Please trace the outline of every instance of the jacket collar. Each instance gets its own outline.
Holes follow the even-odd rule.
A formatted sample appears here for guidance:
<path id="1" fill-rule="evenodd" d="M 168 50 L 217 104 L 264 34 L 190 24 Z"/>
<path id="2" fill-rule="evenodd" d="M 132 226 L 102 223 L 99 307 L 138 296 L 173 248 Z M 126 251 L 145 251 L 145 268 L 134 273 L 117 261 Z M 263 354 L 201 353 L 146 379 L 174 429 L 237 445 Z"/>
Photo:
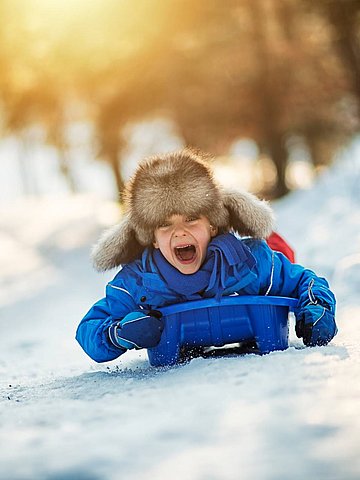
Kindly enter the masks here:
<path id="1" fill-rule="evenodd" d="M 172 291 L 166 282 L 160 275 L 158 270 L 154 262 L 152 254 L 152 248 L 146 248 L 139 260 L 127 265 L 139 277 L 139 281 L 145 288 L 148 292 L 159 293 L 163 292 L 164 294 Z M 250 268 L 245 262 L 237 266 L 238 279 L 231 277 L 226 280 L 226 286 L 224 293 L 227 295 L 245 287 L 255 279 L 256 273 L 254 272 L 254 268 Z M 210 292 L 215 296 L 216 292 Z M 254 257 L 255 266 L 257 262 Z"/>

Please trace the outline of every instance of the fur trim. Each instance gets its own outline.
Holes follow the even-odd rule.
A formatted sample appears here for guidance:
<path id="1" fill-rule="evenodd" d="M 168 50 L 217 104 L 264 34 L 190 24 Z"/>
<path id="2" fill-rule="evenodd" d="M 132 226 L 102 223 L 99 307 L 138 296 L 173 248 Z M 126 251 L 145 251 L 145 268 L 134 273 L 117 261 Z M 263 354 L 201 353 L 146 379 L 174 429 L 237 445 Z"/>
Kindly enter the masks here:
<path id="1" fill-rule="evenodd" d="M 127 213 L 121 223 L 105 232 L 93 249 L 92 257 L 95 268 L 101 272 L 132 261 L 139 256 L 145 247 L 152 244 L 154 230 L 173 214 L 180 214 L 190 216 L 202 214 L 207 217 L 212 225 L 218 227 L 220 234 L 233 230 L 241 236 L 251 236 L 259 238 L 267 238 L 273 230 L 274 219 L 270 206 L 250 193 L 223 189 L 215 181 L 209 165 L 197 154 L 187 149 L 178 152 L 157 157 L 141 162 L 125 191 Z"/>
<path id="2" fill-rule="evenodd" d="M 140 164 L 133 178 L 128 184 L 125 194 L 126 201 L 132 224 L 136 232 L 139 242 L 145 246 L 152 242 L 154 230 L 173 214 L 181 214 L 189 216 L 202 214 L 208 218 L 212 224 L 224 228 L 228 222 L 228 214 L 223 205 L 220 188 L 215 181 L 211 169 L 200 156 L 187 149 L 179 152 L 153 158 Z"/>
<path id="3" fill-rule="evenodd" d="M 106 230 L 102 235 L 97 243 L 93 247 L 91 255 L 94 267 L 99 271 L 104 271 L 109 270 L 123 264 L 128 263 L 134 260 L 140 255 L 144 248 L 136 239 L 135 232 L 130 223 L 127 215 L 120 223 Z"/>
<path id="4" fill-rule="evenodd" d="M 273 230 L 274 226 L 274 217 L 273 212 L 270 206 L 267 202 L 259 200 L 256 196 L 248 192 L 225 190 L 223 194 L 223 203 L 229 214 L 229 227 L 243 236 L 251 236 L 257 238 L 267 238 Z"/>

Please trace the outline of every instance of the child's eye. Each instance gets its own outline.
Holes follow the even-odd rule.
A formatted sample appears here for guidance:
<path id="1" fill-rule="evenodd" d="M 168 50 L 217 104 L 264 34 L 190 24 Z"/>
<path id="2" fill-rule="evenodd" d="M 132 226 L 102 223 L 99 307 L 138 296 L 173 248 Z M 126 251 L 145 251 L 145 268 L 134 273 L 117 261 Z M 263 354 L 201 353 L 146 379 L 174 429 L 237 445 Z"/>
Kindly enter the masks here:
<path id="1" fill-rule="evenodd" d="M 188 217 L 186 218 L 186 222 L 193 222 L 199 219 L 197 218 L 199 217 L 193 216 Z"/>
<path id="2" fill-rule="evenodd" d="M 160 228 L 165 228 L 169 226 L 170 224 L 166 222 L 165 222 L 161 224 L 157 227 Z"/>

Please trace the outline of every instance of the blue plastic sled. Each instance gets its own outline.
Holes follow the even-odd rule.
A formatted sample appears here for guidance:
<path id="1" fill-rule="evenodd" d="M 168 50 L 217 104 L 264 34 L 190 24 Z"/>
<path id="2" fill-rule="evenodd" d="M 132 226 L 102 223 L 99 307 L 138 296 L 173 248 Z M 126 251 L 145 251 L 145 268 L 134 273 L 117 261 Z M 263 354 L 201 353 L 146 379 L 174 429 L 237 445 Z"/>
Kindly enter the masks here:
<path id="1" fill-rule="evenodd" d="M 181 361 L 181 348 L 212 347 L 221 347 L 228 344 L 247 341 L 255 341 L 259 352 L 263 354 L 288 348 L 288 317 L 289 309 L 297 306 L 297 299 L 285 297 L 253 296 L 223 296 L 219 302 L 214 299 L 208 299 L 177 304 L 159 309 L 163 315 L 164 327 L 160 343 L 155 347 L 148 350 L 149 363 L 153 366 L 162 366 L 173 365 Z"/>

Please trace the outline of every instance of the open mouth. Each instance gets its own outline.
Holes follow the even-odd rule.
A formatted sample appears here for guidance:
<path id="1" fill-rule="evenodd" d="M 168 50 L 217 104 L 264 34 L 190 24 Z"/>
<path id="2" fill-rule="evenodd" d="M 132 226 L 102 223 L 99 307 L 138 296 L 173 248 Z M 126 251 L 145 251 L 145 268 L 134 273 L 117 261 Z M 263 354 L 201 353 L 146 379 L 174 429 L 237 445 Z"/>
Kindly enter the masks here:
<path id="1" fill-rule="evenodd" d="M 190 263 L 191 262 L 195 259 L 196 255 L 196 249 L 194 245 L 190 244 L 186 245 L 175 247 L 175 254 L 178 260 L 182 262 Z"/>

